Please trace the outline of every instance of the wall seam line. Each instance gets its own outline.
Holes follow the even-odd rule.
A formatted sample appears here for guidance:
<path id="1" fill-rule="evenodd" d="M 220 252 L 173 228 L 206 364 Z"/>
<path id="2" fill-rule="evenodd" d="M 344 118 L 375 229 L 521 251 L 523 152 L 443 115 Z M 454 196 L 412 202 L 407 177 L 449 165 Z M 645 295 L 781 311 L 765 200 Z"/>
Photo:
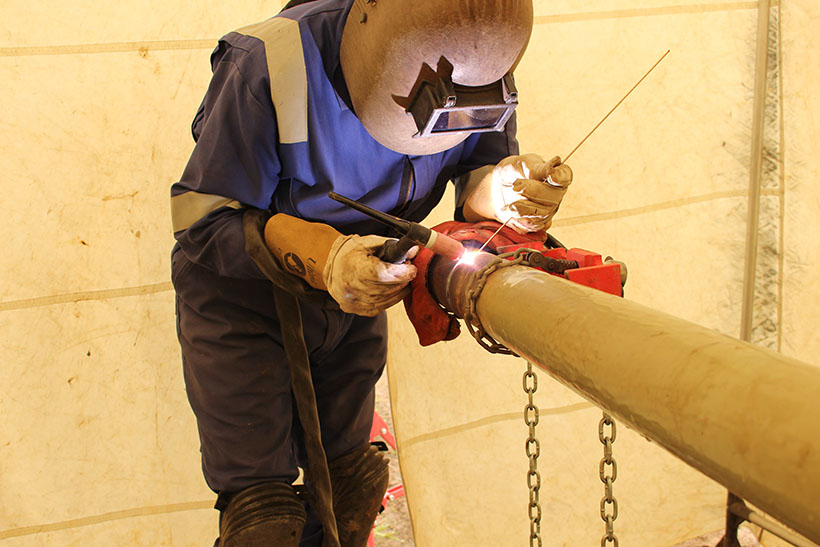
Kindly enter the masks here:
<path id="1" fill-rule="evenodd" d="M 66 45 L 9 47 L 0 47 L 0 57 L 13 57 L 78 54 L 117 53 L 137 53 L 143 55 L 151 51 L 213 49 L 217 43 L 217 39 L 194 39 L 190 40 L 170 40 L 98 43 Z"/>
<path id="2" fill-rule="evenodd" d="M 467 431 L 495 423 L 517 420 L 523 420 L 523 412 L 511 412 L 508 413 L 491 416 L 470 422 L 434 431 L 424 434 L 418 435 L 402 443 L 399 450 L 407 450 L 413 445 Z M 550 415 L 555 415 L 566 414 L 583 410 L 590 408 L 595 408 L 595 404 L 588 402 L 583 402 L 565 406 L 552 408 L 547 408 L 539 410 L 539 416 L 544 417 Z"/>
<path id="3" fill-rule="evenodd" d="M 548 24 L 599 20 L 640 17 L 674 15 L 682 15 L 749 10 L 757 8 L 757 1 L 743 1 L 741 2 L 729 2 L 717 4 L 704 5 L 694 4 L 648 8 L 643 8 L 574 13 L 534 16 L 534 24 Z M 778 3 L 772 2 L 772 6 Z"/>
<path id="4" fill-rule="evenodd" d="M 103 300 L 115 298 L 153 294 L 174 290 L 171 282 L 160 283 L 114 289 L 92 290 L 23 299 L 4 302 L 0 302 L 0 312 L 32 308 L 74 302 L 94 300 Z"/>
<path id="5" fill-rule="evenodd" d="M 214 501 L 196 501 L 154 506 L 147 506 L 90 516 L 53 523 L 0 530 L 0 539 L 4 539 L 64 530 L 142 516 L 159 515 L 180 512 L 213 508 Z"/>
<path id="6" fill-rule="evenodd" d="M 675 208 L 729 198 L 742 198 L 746 196 L 745 190 L 732 190 L 683 198 L 629 209 L 558 219 L 553 220 L 553 227 L 563 227 L 628 217 L 651 213 L 663 210 Z M 777 195 L 778 189 L 763 189 L 761 195 Z"/>

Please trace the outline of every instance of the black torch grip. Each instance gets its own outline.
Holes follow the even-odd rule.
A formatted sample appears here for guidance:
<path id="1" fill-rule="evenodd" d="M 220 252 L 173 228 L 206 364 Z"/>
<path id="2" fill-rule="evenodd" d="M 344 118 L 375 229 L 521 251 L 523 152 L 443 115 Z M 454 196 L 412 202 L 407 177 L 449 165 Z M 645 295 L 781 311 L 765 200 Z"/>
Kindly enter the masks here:
<path id="1" fill-rule="evenodd" d="M 385 262 L 393 263 L 397 264 L 402 263 L 406 260 L 408 251 L 414 246 L 418 244 L 417 241 L 405 236 L 399 239 L 390 239 L 383 244 L 375 254 L 376 257 Z"/>

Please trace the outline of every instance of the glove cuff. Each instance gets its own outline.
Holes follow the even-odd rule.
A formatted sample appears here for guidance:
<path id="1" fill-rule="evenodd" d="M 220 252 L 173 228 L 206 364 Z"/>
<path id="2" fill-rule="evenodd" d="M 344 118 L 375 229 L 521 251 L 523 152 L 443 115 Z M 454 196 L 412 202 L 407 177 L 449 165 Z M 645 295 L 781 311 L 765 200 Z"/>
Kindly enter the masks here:
<path id="1" fill-rule="evenodd" d="M 322 273 L 323 280 L 329 292 L 332 285 L 332 280 L 335 273 L 335 266 L 336 259 L 342 247 L 349 241 L 357 236 L 353 234 L 351 235 L 342 235 L 336 238 L 333 243 L 328 254 L 326 263 Z"/>

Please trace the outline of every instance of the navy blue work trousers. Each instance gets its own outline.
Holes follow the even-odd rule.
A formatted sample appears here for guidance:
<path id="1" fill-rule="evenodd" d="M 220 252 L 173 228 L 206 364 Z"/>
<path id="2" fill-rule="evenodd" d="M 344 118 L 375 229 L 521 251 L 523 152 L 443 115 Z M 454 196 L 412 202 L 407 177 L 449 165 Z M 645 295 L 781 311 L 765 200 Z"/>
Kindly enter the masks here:
<path id="1" fill-rule="evenodd" d="M 203 471 L 208 485 L 216 492 L 234 492 L 266 480 L 293 483 L 298 474 L 297 465 L 306 466 L 301 430 L 294 402 L 271 283 L 267 281 L 225 278 L 189 260 L 178 248 L 173 256 L 172 277 L 176 293 L 178 335 L 181 346 L 187 395 L 197 420 L 201 446 Z M 386 317 L 384 313 L 374 318 L 361 317 L 300 301 L 304 333 L 316 395 L 323 444 L 329 461 L 348 453 L 368 442 L 374 409 L 374 387 L 383 370 L 386 357 Z"/>

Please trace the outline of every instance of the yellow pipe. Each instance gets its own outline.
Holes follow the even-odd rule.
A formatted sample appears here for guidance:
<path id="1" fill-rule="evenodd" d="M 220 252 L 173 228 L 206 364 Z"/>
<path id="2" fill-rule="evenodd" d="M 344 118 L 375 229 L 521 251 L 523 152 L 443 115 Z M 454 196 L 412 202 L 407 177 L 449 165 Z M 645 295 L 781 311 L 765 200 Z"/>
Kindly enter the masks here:
<path id="1" fill-rule="evenodd" d="M 817 408 L 820 399 L 820 367 L 801 362 L 641 305 L 573 283 L 525 266 L 508 266 L 491 273 L 476 300 L 477 317 L 491 336 L 541 368 L 558 380 L 719 483 L 812 540 L 820 542 L 820 431 Z M 435 259 L 431 266 L 431 287 L 438 301 L 462 317 L 467 308 L 469 290 L 475 288 L 474 267 L 454 266 L 452 262 Z M 479 266 L 493 257 L 482 255 Z"/>

